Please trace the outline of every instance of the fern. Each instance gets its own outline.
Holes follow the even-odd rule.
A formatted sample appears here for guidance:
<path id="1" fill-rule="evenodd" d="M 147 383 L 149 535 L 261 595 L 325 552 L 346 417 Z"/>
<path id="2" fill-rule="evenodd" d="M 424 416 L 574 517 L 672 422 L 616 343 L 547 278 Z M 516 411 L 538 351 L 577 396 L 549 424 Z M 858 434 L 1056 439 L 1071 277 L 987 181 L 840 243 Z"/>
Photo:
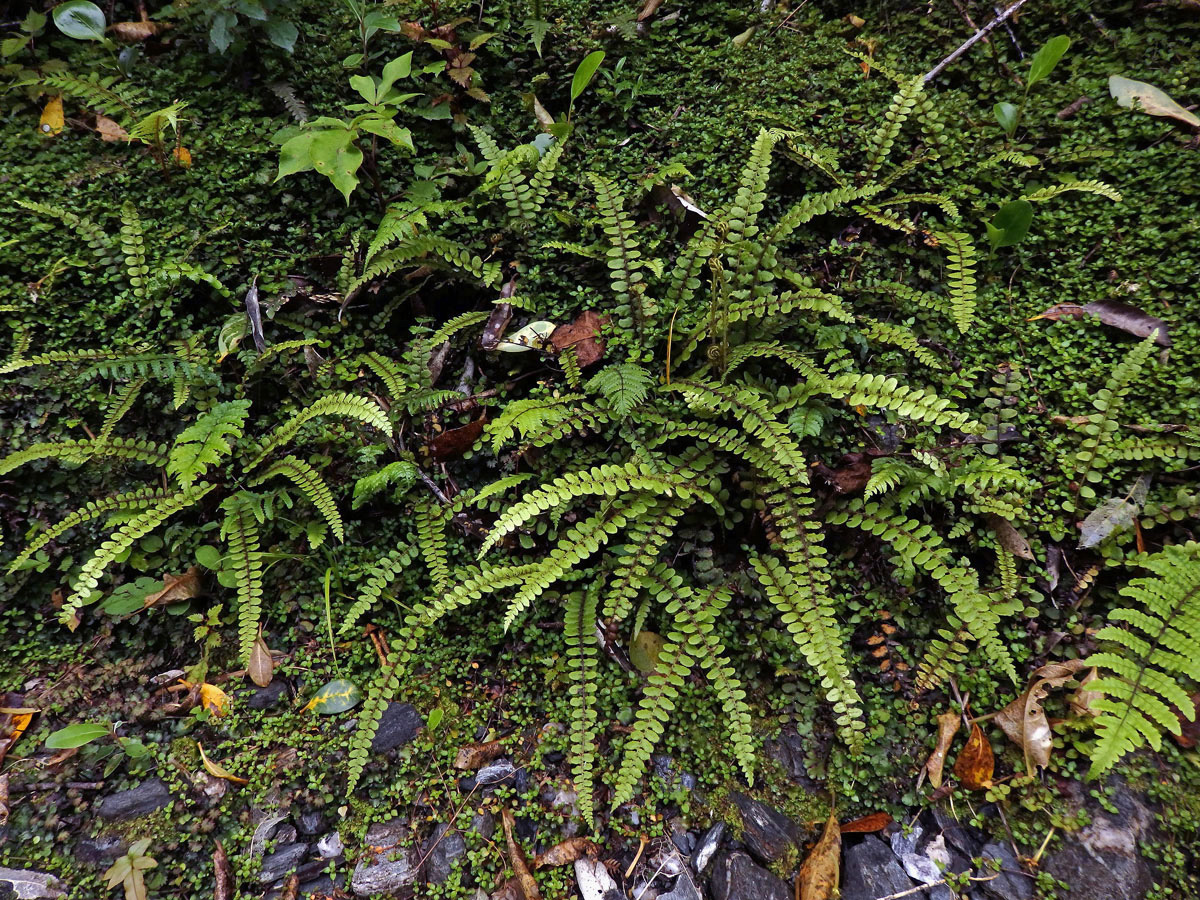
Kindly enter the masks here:
<path id="1" fill-rule="evenodd" d="M 140 301 L 145 301 L 148 297 L 146 286 L 150 270 L 146 260 L 144 238 L 140 215 L 131 201 L 127 201 L 122 205 L 121 216 L 120 242 L 125 258 L 127 276 L 134 296 Z"/>
<path id="2" fill-rule="evenodd" d="M 293 438 L 305 424 L 317 417 L 329 415 L 352 419 L 374 427 L 387 434 L 391 434 L 391 424 L 382 408 L 376 403 L 366 398 L 344 392 L 332 392 L 322 396 L 296 413 L 287 421 L 278 427 L 262 444 L 257 454 L 246 467 L 247 473 L 261 464 L 270 453 Z"/>
<path id="3" fill-rule="evenodd" d="M 642 367 L 632 362 L 606 366 L 589 380 L 587 388 L 590 392 L 600 394 L 619 420 L 624 419 L 646 399 L 654 382 L 653 377 Z"/>
<path id="4" fill-rule="evenodd" d="M 1113 649 L 1092 655 L 1087 661 L 1099 669 L 1102 677 L 1089 683 L 1088 689 L 1102 695 L 1091 702 L 1091 709 L 1099 713 L 1096 723 L 1099 736 L 1091 753 L 1090 777 L 1100 776 L 1131 750 L 1146 744 L 1159 750 L 1163 730 L 1179 735 L 1182 720 L 1195 721 L 1195 703 L 1179 680 L 1200 681 L 1200 543 L 1166 547 L 1162 553 L 1139 557 L 1134 563 L 1156 576 L 1132 579 L 1120 592 L 1133 606 L 1119 607 L 1108 614 L 1110 623 L 1095 635 Z"/>
<path id="5" fill-rule="evenodd" d="M 370 498 L 390 487 L 396 488 L 403 494 L 418 480 L 419 473 L 414 463 L 404 460 L 397 460 L 356 480 L 353 492 L 352 509 L 357 510 Z"/>
<path id="6" fill-rule="evenodd" d="M 883 120 L 869 139 L 866 148 L 867 157 L 863 174 L 865 178 L 871 178 L 878 172 L 889 155 L 904 124 L 915 108 L 924 88 L 924 82 L 921 75 L 904 80 L 885 113 Z"/>
<path id="7" fill-rule="evenodd" d="M 610 180 L 592 173 L 590 179 L 596 192 L 602 227 L 610 246 L 606 253 L 613 294 L 616 302 L 615 310 L 620 328 L 634 328 L 640 333 L 646 317 L 651 311 L 643 306 L 643 262 L 636 238 L 636 229 L 623 210 L 624 199 Z"/>
<path id="8" fill-rule="evenodd" d="M 145 378 L 139 378 L 125 385 L 117 394 L 92 445 L 93 452 L 98 451 L 105 446 L 113 436 L 116 427 L 137 401 L 146 382 Z"/>
<path id="9" fill-rule="evenodd" d="M 36 443 L 12 453 L 0 460 L 0 476 L 28 463 L 44 459 L 58 459 L 79 463 L 95 458 L 110 457 L 129 459 L 158 467 L 165 465 L 167 461 L 166 448 L 162 445 L 140 439 L 115 437 L 97 447 L 93 441 L 70 440 L 61 442 L 50 442 Z"/>
<path id="10" fill-rule="evenodd" d="M 250 406 L 249 400 L 236 400 L 219 403 L 202 415 L 179 435 L 172 447 L 166 468 L 168 473 L 176 479 L 183 488 L 188 488 L 206 473 L 210 466 L 218 464 L 233 451 L 230 441 L 241 436 Z"/>
<path id="11" fill-rule="evenodd" d="M 1044 201 L 1072 191 L 1096 194 L 1118 203 L 1122 201 L 1122 196 L 1119 191 L 1104 183 L 1097 180 L 1072 180 L 1058 184 L 1049 186 L 1028 194 L 1024 195 L 1023 199 L 1033 202 Z"/>
<path id="12" fill-rule="evenodd" d="M 595 750 L 595 735 L 598 730 L 598 718 L 596 696 L 598 686 L 596 641 L 595 632 L 597 597 L 595 589 L 571 594 L 566 601 L 564 613 L 564 638 L 568 671 L 568 695 L 570 707 L 570 761 L 580 813 L 590 826 L 594 826 L 594 807 L 593 790 Z"/>
<path id="13" fill-rule="evenodd" d="M 948 294 L 952 317 L 960 332 L 966 332 L 974 320 L 976 301 L 976 280 L 975 276 L 976 256 L 975 250 L 969 236 L 960 232 L 933 232 L 934 237 L 948 248 L 947 271 Z"/>
<path id="14" fill-rule="evenodd" d="M 221 526 L 221 536 L 227 542 L 228 552 L 225 562 L 233 574 L 238 600 L 238 628 L 240 657 L 248 661 L 259 632 L 263 595 L 263 554 L 260 547 L 259 518 L 254 499 L 245 492 L 239 492 L 227 498 L 221 505 L 224 516 Z"/>
<path id="15" fill-rule="evenodd" d="M 263 473 L 249 483 L 253 486 L 259 485 L 277 475 L 285 477 L 293 483 L 322 515 L 337 540 L 342 543 L 345 539 L 344 524 L 333 497 L 332 491 L 316 470 L 308 463 L 294 456 L 289 455 L 268 467 Z"/>

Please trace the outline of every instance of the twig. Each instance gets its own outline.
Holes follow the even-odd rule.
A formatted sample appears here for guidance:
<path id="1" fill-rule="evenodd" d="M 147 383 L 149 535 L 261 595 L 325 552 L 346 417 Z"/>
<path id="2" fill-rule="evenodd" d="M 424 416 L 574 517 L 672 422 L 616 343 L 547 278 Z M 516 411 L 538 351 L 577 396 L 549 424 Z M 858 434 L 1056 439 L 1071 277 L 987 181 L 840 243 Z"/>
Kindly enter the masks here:
<path id="1" fill-rule="evenodd" d="M 879 898 L 877 900 L 896 900 L 908 896 L 939 886 L 947 884 L 947 880 L 943 879 L 932 883 L 924 884 Z M 985 877 L 968 876 L 969 880 L 975 882 L 987 882 L 993 880 L 998 877 L 1000 873 Z"/>
<path id="2" fill-rule="evenodd" d="M 923 81 L 927 83 L 939 75 L 944 69 L 961 56 L 975 44 L 981 40 L 997 27 L 1006 21 L 1029 0 L 1015 0 L 1017 1 L 1007 8 L 998 16 L 982 28 L 925 75 Z"/>

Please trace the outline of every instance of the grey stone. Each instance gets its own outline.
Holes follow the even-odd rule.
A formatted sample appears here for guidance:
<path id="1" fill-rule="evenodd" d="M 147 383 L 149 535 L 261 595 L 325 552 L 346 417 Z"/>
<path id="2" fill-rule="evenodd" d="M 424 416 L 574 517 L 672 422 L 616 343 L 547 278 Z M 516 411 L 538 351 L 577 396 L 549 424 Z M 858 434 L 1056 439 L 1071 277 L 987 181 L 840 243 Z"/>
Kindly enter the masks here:
<path id="1" fill-rule="evenodd" d="M 791 900 L 791 895 L 785 882 L 754 862 L 749 855 L 740 850 L 720 855 L 715 862 L 710 887 L 713 900 Z"/>
<path id="2" fill-rule="evenodd" d="M 269 839 L 274 841 L 278 846 L 288 845 L 296 842 L 298 837 L 297 829 L 292 825 L 284 822 L 277 825 L 270 834 Z"/>
<path id="3" fill-rule="evenodd" d="M 731 796 L 741 815 L 743 823 L 742 840 L 752 854 L 765 864 L 769 864 L 779 859 L 787 852 L 795 850 L 803 838 L 800 828 L 786 816 L 769 806 L 735 791 Z"/>
<path id="4" fill-rule="evenodd" d="M 307 836 L 312 836 L 324 833 L 325 829 L 325 824 L 323 815 L 317 810 L 306 810 L 299 815 L 297 821 L 297 828 L 300 834 Z"/>
<path id="5" fill-rule="evenodd" d="M 486 812 L 477 813 L 472 819 L 469 828 L 470 832 L 480 835 L 485 841 L 490 840 L 495 831 L 495 819 L 491 812 Z"/>
<path id="6" fill-rule="evenodd" d="M 725 835 L 726 827 L 723 822 L 716 822 L 705 834 L 701 839 L 691 858 L 692 867 L 699 874 L 703 874 L 705 870 L 713 859 Z"/>
<path id="7" fill-rule="evenodd" d="M 909 833 L 899 829 L 891 835 L 891 848 L 910 878 L 927 885 L 943 880 L 943 872 L 950 866 L 950 855 L 945 845 L 945 838 L 939 834 L 932 840 L 927 840 L 921 825 L 915 825 Z"/>
<path id="8" fill-rule="evenodd" d="M 124 853 L 128 845 L 122 838 L 111 835 L 98 837 L 84 837 L 76 843 L 75 856 L 76 860 L 86 865 L 109 865 L 118 857 Z"/>
<path id="9" fill-rule="evenodd" d="M 775 759 L 793 782 L 810 789 L 818 785 L 809 775 L 804 761 L 806 748 L 804 739 L 793 730 L 787 729 L 782 732 L 778 739 L 764 741 L 764 751 L 768 757 Z"/>
<path id="10" fill-rule="evenodd" d="M 874 835 L 869 835 L 859 843 L 850 845 L 844 849 L 842 864 L 843 878 L 841 900 L 873 900 L 911 889 L 914 885 L 887 844 Z"/>
<path id="11" fill-rule="evenodd" d="M 449 824 L 438 824 L 422 846 L 422 855 L 425 860 L 425 879 L 432 884 L 439 885 L 448 880 L 456 863 L 465 856 L 467 849 L 465 839 L 457 830 L 453 830 Z"/>
<path id="12" fill-rule="evenodd" d="M 510 760 L 501 758 L 494 761 L 484 768 L 478 771 L 475 777 L 476 782 L 482 786 L 493 786 L 514 778 L 517 769 Z"/>
<path id="13" fill-rule="evenodd" d="M 681 826 L 672 828 L 670 838 L 675 846 L 685 857 L 690 855 L 695 849 L 697 842 L 696 836 Z"/>
<path id="14" fill-rule="evenodd" d="M 323 898 L 333 896 L 336 889 L 344 883 L 344 878 L 340 875 L 336 881 L 327 875 L 323 875 L 317 878 L 299 884 L 299 894 L 302 898 L 317 895 Z"/>
<path id="15" fill-rule="evenodd" d="M 424 719 L 411 703 L 391 702 L 384 711 L 375 735 L 371 743 L 371 750 L 375 753 L 384 753 L 414 740 L 417 734 L 424 725 Z"/>
<path id="16" fill-rule="evenodd" d="M 998 874 L 988 864 L 983 867 L 983 874 L 998 876 L 980 884 L 980 890 L 984 896 L 996 900 L 1030 900 L 1034 895 L 1034 879 L 1024 872 L 1012 850 L 1006 843 L 990 842 L 983 847 L 979 854 L 984 860 L 999 860 L 1000 869 Z M 1106 900 L 1113 900 L 1113 894 L 1104 894 Z M 1111 873 L 1105 877 L 1112 878 Z"/>
<path id="17" fill-rule="evenodd" d="M 288 693 L 286 683 L 280 679 L 275 679 L 267 687 L 255 689 L 250 695 L 247 701 L 247 705 L 250 709 L 261 711 L 275 707 L 282 701 L 286 699 Z"/>
<path id="18" fill-rule="evenodd" d="M 283 878 L 299 867 L 301 862 L 308 855 L 309 845 L 302 843 L 284 845 L 264 858 L 259 876 L 259 882 L 264 885 L 268 885 Z"/>
<path id="19" fill-rule="evenodd" d="M 670 892 L 657 895 L 659 900 L 702 900 L 702 895 L 696 880 L 686 869 L 678 877 Z"/>
<path id="20" fill-rule="evenodd" d="M 112 820 L 121 820 L 134 818 L 146 815 L 164 808 L 171 802 L 172 797 L 165 783 L 159 779 L 152 778 L 131 789 L 114 793 L 102 798 L 99 802 L 97 813 L 101 818 Z"/>
<path id="21" fill-rule="evenodd" d="M 411 851 L 405 850 L 392 850 L 384 853 L 374 854 L 358 863 L 351 878 L 351 891 L 358 896 L 395 893 L 412 885 L 418 880 L 418 867 Z"/>
<path id="22" fill-rule="evenodd" d="M 376 823 L 369 827 L 364 837 L 364 842 L 367 846 L 389 848 L 397 845 L 407 839 L 409 832 L 407 821 L 400 818 L 396 818 L 383 823 Z"/>
<path id="23" fill-rule="evenodd" d="M 32 870 L 19 870 L 0 867 L 0 887 L 8 887 L 14 896 L 23 900 L 55 900 L 66 896 L 63 883 L 53 875 Z"/>
<path id="24" fill-rule="evenodd" d="M 574 866 L 577 885 L 583 900 L 623 900 L 623 896 L 602 862 L 585 858 L 575 860 Z"/>
<path id="25" fill-rule="evenodd" d="M 344 851 L 344 845 L 339 833 L 334 831 L 323 836 L 318 840 L 316 845 L 317 851 L 322 858 L 327 859 L 331 859 L 343 855 Z"/>

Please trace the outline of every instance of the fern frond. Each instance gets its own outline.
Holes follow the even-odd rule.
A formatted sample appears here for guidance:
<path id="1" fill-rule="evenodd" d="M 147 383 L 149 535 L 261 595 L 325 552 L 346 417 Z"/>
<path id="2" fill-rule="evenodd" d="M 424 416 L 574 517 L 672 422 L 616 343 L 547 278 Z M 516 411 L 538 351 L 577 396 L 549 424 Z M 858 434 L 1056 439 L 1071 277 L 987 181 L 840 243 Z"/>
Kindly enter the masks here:
<path id="1" fill-rule="evenodd" d="M 499 416 L 487 423 L 484 431 L 491 439 L 493 453 L 498 453 L 503 445 L 519 434 L 523 440 L 556 427 L 565 422 L 571 422 L 573 429 L 578 413 L 578 405 L 584 398 L 582 394 L 569 394 L 558 397 L 539 396 L 523 398 L 506 403 Z"/>
<path id="2" fill-rule="evenodd" d="M 0 476 L 28 463 L 43 459 L 60 459 L 79 464 L 92 458 L 113 457 L 133 460 L 161 468 L 168 460 L 165 446 L 138 439 L 115 436 L 98 448 L 93 441 L 69 441 L 35 443 L 12 453 L 0 460 Z"/>
<path id="3" fill-rule="evenodd" d="M 618 419 L 624 419 L 645 400 L 655 382 L 655 378 L 641 366 L 630 362 L 604 366 L 587 382 L 587 391 L 601 395 Z"/>
<path id="4" fill-rule="evenodd" d="M 1032 202 L 1037 202 L 1047 200 L 1068 192 L 1084 192 L 1100 195 L 1114 202 L 1122 202 L 1122 194 L 1106 183 L 1096 180 L 1073 180 L 1064 183 L 1048 186 L 1032 193 L 1024 195 L 1023 199 Z"/>
<path id="5" fill-rule="evenodd" d="M 766 243 L 771 244 L 780 244 L 787 240 L 795 230 L 818 216 L 826 214 L 857 200 L 869 198 L 879 192 L 880 186 L 875 183 L 861 186 L 848 186 L 809 196 L 794 205 L 782 215 L 771 231 Z"/>
<path id="6" fill-rule="evenodd" d="M 924 82 L 922 76 L 916 76 L 903 81 L 884 114 L 883 120 L 867 142 L 866 148 L 866 164 L 863 174 L 867 179 L 874 177 L 883 165 L 895 143 L 905 122 L 912 113 L 924 90 Z"/>
<path id="7" fill-rule="evenodd" d="M 960 232 L 933 232 L 934 237 L 946 246 L 948 255 L 946 275 L 951 314 L 956 326 L 964 333 L 968 330 L 974 319 L 976 303 L 976 252 L 969 236 Z"/>
<path id="8" fill-rule="evenodd" d="M 122 205 L 121 214 L 120 243 L 125 257 L 127 277 L 134 295 L 140 301 L 145 301 L 148 295 L 146 285 L 150 270 L 146 260 L 143 228 L 140 216 L 135 205 L 128 200 Z"/>
<path id="9" fill-rule="evenodd" d="M 132 381 L 121 388 L 111 406 L 93 443 L 93 452 L 98 451 L 112 438 L 116 427 L 137 401 L 146 382 L 146 378 L 140 378 Z"/>
<path id="10" fill-rule="evenodd" d="M 337 508 L 331 489 L 313 466 L 297 457 L 289 455 L 274 463 L 261 474 L 250 482 L 251 486 L 257 486 L 278 475 L 287 478 L 299 489 L 324 518 L 331 531 L 339 542 L 343 542 L 345 538 L 342 518 Z"/>
<path id="11" fill-rule="evenodd" d="M 246 467 L 247 472 L 252 471 L 273 451 L 293 438 L 305 424 L 317 417 L 329 415 L 355 420 L 374 427 L 387 434 L 391 434 L 391 425 L 384 410 L 375 402 L 367 398 L 345 392 L 332 392 L 322 396 L 296 413 L 287 421 L 281 425 L 264 441 L 257 455 Z"/>
<path id="12" fill-rule="evenodd" d="M 632 522 L 627 531 L 625 544 L 617 549 L 619 554 L 612 574 L 608 581 L 602 614 L 606 620 L 622 621 L 627 618 L 642 587 L 642 582 L 658 562 L 659 556 L 667 542 L 674 534 L 674 528 L 688 507 L 684 504 L 668 500 L 657 500 L 647 506 L 645 512 Z"/>
<path id="13" fill-rule="evenodd" d="M 650 313 L 643 305 L 644 286 L 642 270 L 644 264 L 636 235 L 636 228 L 624 210 L 624 198 L 609 179 L 593 173 L 589 176 L 597 196 L 597 204 L 602 228 L 610 244 L 606 254 L 619 326 L 627 328 L 633 326 L 640 332 L 646 316 Z"/>
<path id="14" fill-rule="evenodd" d="M 567 599 L 564 611 L 564 636 L 568 669 L 570 716 L 570 758 L 575 789 L 581 815 L 594 828 L 594 769 L 596 736 L 598 732 L 597 694 L 599 677 L 595 630 L 597 598 L 595 589 L 572 593 Z"/>
<path id="15" fill-rule="evenodd" d="M 232 452 L 231 442 L 241 436 L 250 406 L 250 400 L 236 400 L 218 403 L 180 434 L 172 447 L 166 469 L 185 490 L 206 473 L 209 467 L 217 464 Z"/>
<path id="16" fill-rule="evenodd" d="M 864 406 L 892 410 L 904 417 L 938 426 L 947 426 L 971 433 L 980 433 L 983 427 L 972 421 L 966 413 L 953 408 L 949 401 L 923 389 L 902 385 L 894 378 L 878 374 L 848 374 L 836 376 L 823 383 L 813 382 L 814 390 L 840 400 L 845 400 L 850 406 Z"/>
<path id="17" fill-rule="evenodd" d="M 233 573 L 238 599 L 239 650 L 242 660 L 248 660 L 259 632 L 263 595 L 263 554 L 260 547 L 259 522 L 253 500 L 244 492 L 238 492 L 221 503 L 224 516 L 221 526 L 221 534 L 229 549 L 224 562 Z"/>
<path id="18" fill-rule="evenodd" d="M 421 551 L 423 561 L 429 570 L 434 592 L 440 594 L 449 590 L 451 577 L 448 544 L 445 534 L 448 517 L 445 507 L 435 506 L 432 500 L 419 503 L 416 509 L 416 525 L 418 545 Z"/>
<path id="19" fill-rule="evenodd" d="M 943 368 L 937 354 L 925 347 L 921 346 L 917 337 L 910 329 L 904 326 L 864 318 L 863 333 L 868 339 L 895 346 L 912 354 L 919 362 L 933 369 Z"/>
<path id="20" fill-rule="evenodd" d="M 401 572 L 410 567 L 418 558 L 418 550 L 414 542 L 408 541 L 387 553 L 373 564 L 364 577 L 362 586 L 355 601 L 342 618 L 338 634 L 347 635 L 361 617 L 367 613 Z"/>
<path id="21" fill-rule="evenodd" d="M 755 138 L 749 158 L 741 173 L 736 194 L 724 217 L 728 243 L 754 238 L 758 231 L 757 219 L 763 208 L 766 198 L 766 186 L 771 166 L 773 149 L 781 136 L 780 132 L 768 129 L 761 129 Z"/>

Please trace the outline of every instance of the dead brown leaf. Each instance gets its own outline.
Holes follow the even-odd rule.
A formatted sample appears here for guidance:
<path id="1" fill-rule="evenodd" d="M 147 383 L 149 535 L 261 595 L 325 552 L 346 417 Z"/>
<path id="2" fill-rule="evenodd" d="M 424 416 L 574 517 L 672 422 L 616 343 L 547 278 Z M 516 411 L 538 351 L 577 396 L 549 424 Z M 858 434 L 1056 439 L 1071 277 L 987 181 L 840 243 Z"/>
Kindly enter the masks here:
<path id="1" fill-rule="evenodd" d="M 471 448 L 482 433 L 486 420 L 486 415 L 482 415 L 477 419 L 460 427 L 443 430 L 429 441 L 427 447 L 430 457 L 437 462 L 449 461 L 460 458 Z"/>
<path id="2" fill-rule="evenodd" d="M 164 32 L 172 27 L 169 23 L 145 21 L 116 22 L 109 28 L 118 40 L 129 43 L 135 43 L 147 40 Z"/>
<path id="3" fill-rule="evenodd" d="M 831 811 L 822 835 L 802 865 L 799 874 L 799 900 L 832 900 L 837 897 L 840 873 L 841 833 L 836 815 Z"/>
<path id="4" fill-rule="evenodd" d="M 1073 678 L 1085 664 L 1083 660 L 1076 659 L 1044 666 L 1033 672 L 1031 685 L 1027 691 L 1010 703 L 996 715 L 996 721 L 1012 741 L 1023 748 L 1027 774 L 1036 775 L 1037 768 L 1048 766 L 1052 743 L 1052 734 L 1042 704 L 1050 689 L 1060 687 Z"/>
<path id="5" fill-rule="evenodd" d="M 609 317 L 600 315 L 591 311 L 585 311 L 569 324 L 558 326 L 552 334 L 550 340 L 555 350 L 561 351 L 569 347 L 574 347 L 578 362 L 581 367 L 586 367 L 604 358 L 605 346 L 600 337 L 602 327 L 608 323 Z"/>
<path id="6" fill-rule="evenodd" d="M 872 833 L 880 831 L 892 823 L 893 817 L 885 812 L 876 812 L 855 819 L 840 825 L 841 834 L 860 833 Z"/>
<path id="7" fill-rule="evenodd" d="M 198 596 L 200 592 L 200 576 L 198 567 L 193 566 L 184 573 L 177 576 L 168 574 L 164 577 L 162 590 L 149 595 L 145 598 L 144 605 L 146 609 L 158 605 L 165 605 Z"/>
<path id="8" fill-rule="evenodd" d="M 273 676 L 274 663 L 271 652 L 260 633 L 259 637 L 254 641 L 247 664 L 247 672 L 252 682 L 265 689 L 271 683 Z"/>
<path id="9" fill-rule="evenodd" d="M 953 772 L 963 786 L 970 790 L 983 790 L 991 787 L 994 768 L 994 756 L 990 744 L 977 723 L 973 724 L 967 743 L 955 761 Z"/>
<path id="10" fill-rule="evenodd" d="M 939 733 L 937 743 L 927 760 L 924 767 L 924 771 L 930 783 L 935 789 L 941 787 L 942 783 L 944 765 L 951 745 L 960 725 L 960 716 L 951 710 L 938 716 Z"/>
<path id="11" fill-rule="evenodd" d="M 515 821 L 511 810 L 505 809 L 502 812 L 502 822 L 508 850 L 510 864 L 514 872 L 514 879 L 509 883 L 516 882 L 517 895 L 525 900 L 542 900 L 539 888 L 530 870 L 527 858 L 523 850 L 514 835 Z"/>
<path id="12" fill-rule="evenodd" d="M 1098 692 L 1087 689 L 1087 685 L 1099 678 L 1097 667 L 1093 667 L 1080 680 L 1080 684 L 1069 700 L 1069 705 L 1072 713 L 1079 717 L 1088 716 L 1095 716 L 1099 714 L 1099 710 L 1093 708 L 1092 703 L 1102 695 Z"/>
<path id="13" fill-rule="evenodd" d="M 127 141 L 130 139 L 127 131 L 118 123 L 114 120 L 101 114 L 95 115 L 95 129 L 103 142 Z"/>
<path id="14" fill-rule="evenodd" d="M 1186 749 L 1195 748 L 1200 741 L 1200 717 L 1189 719 L 1181 713 L 1178 717 L 1180 722 L 1181 730 L 1179 734 L 1173 736 L 1177 744 Z M 1200 693 L 1193 693 L 1190 698 L 1195 706 L 1200 707 Z"/>
<path id="15" fill-rule="evenodd" d="M 234 900 L 234 884 L 233 875 L 228 858 L 221 841 L 217 839 L 212 856 L 214 871 L 214 885 L 213 900 Z"/>
<path id="16" fill-rule="evenodd" d="M 1020 532 L 1006 519 L 991 513 L 988 517 L 989 525 L 999 544 L 1010 553 L 1022 559 L 1030 560 L 1034 558 L 1028 542 Z"/>
<path id="17" fill-rule="evenodd" d="M 471 744 L 460 748 L 455 759 L 454 766 L 458 769 L 476 769 L 497 758 L 504 753 L 504 741 L 496 740 L 491 742 Z"/>
<path id="18" fill-rule="evenodd" d="M 1118 328 L 1141 339 L 1147 337 L 1157 330 L 1156 343 L 1169 348 L 1172 344 L 1167 324 L 1161 319 L 1150 315 L 1136 307 L 1113 300 L 1101 300 L 1082 305 L 1068 302 L 1055 305 L 1029 320 L 1046 319 L 1056 321 L 1068 317 L 1094 316 L 1107 325 Z"/>
<path id="19" fill-rule="evenodd" d="M 278 900 L 298 900 L 300 882 L 298 873 L 292 872 L 285 880 L 280 893 Z"/>
<path id="20" fill-rule="evenodd" d="M 567 865 L 584 856 L 595 857 L 600 851 L 599 846 L 585 837 L 575 837 L 564 840 L 535 857 L 533 869 L 537 869 Z"/>
<path id="21" fill-rule="evenodd" d="M 663 0 L 645 0 L 643 5 L 637 16 L 636 21 L 642 22 L 648 19 L 654 15 L 662 4 Z"/>

